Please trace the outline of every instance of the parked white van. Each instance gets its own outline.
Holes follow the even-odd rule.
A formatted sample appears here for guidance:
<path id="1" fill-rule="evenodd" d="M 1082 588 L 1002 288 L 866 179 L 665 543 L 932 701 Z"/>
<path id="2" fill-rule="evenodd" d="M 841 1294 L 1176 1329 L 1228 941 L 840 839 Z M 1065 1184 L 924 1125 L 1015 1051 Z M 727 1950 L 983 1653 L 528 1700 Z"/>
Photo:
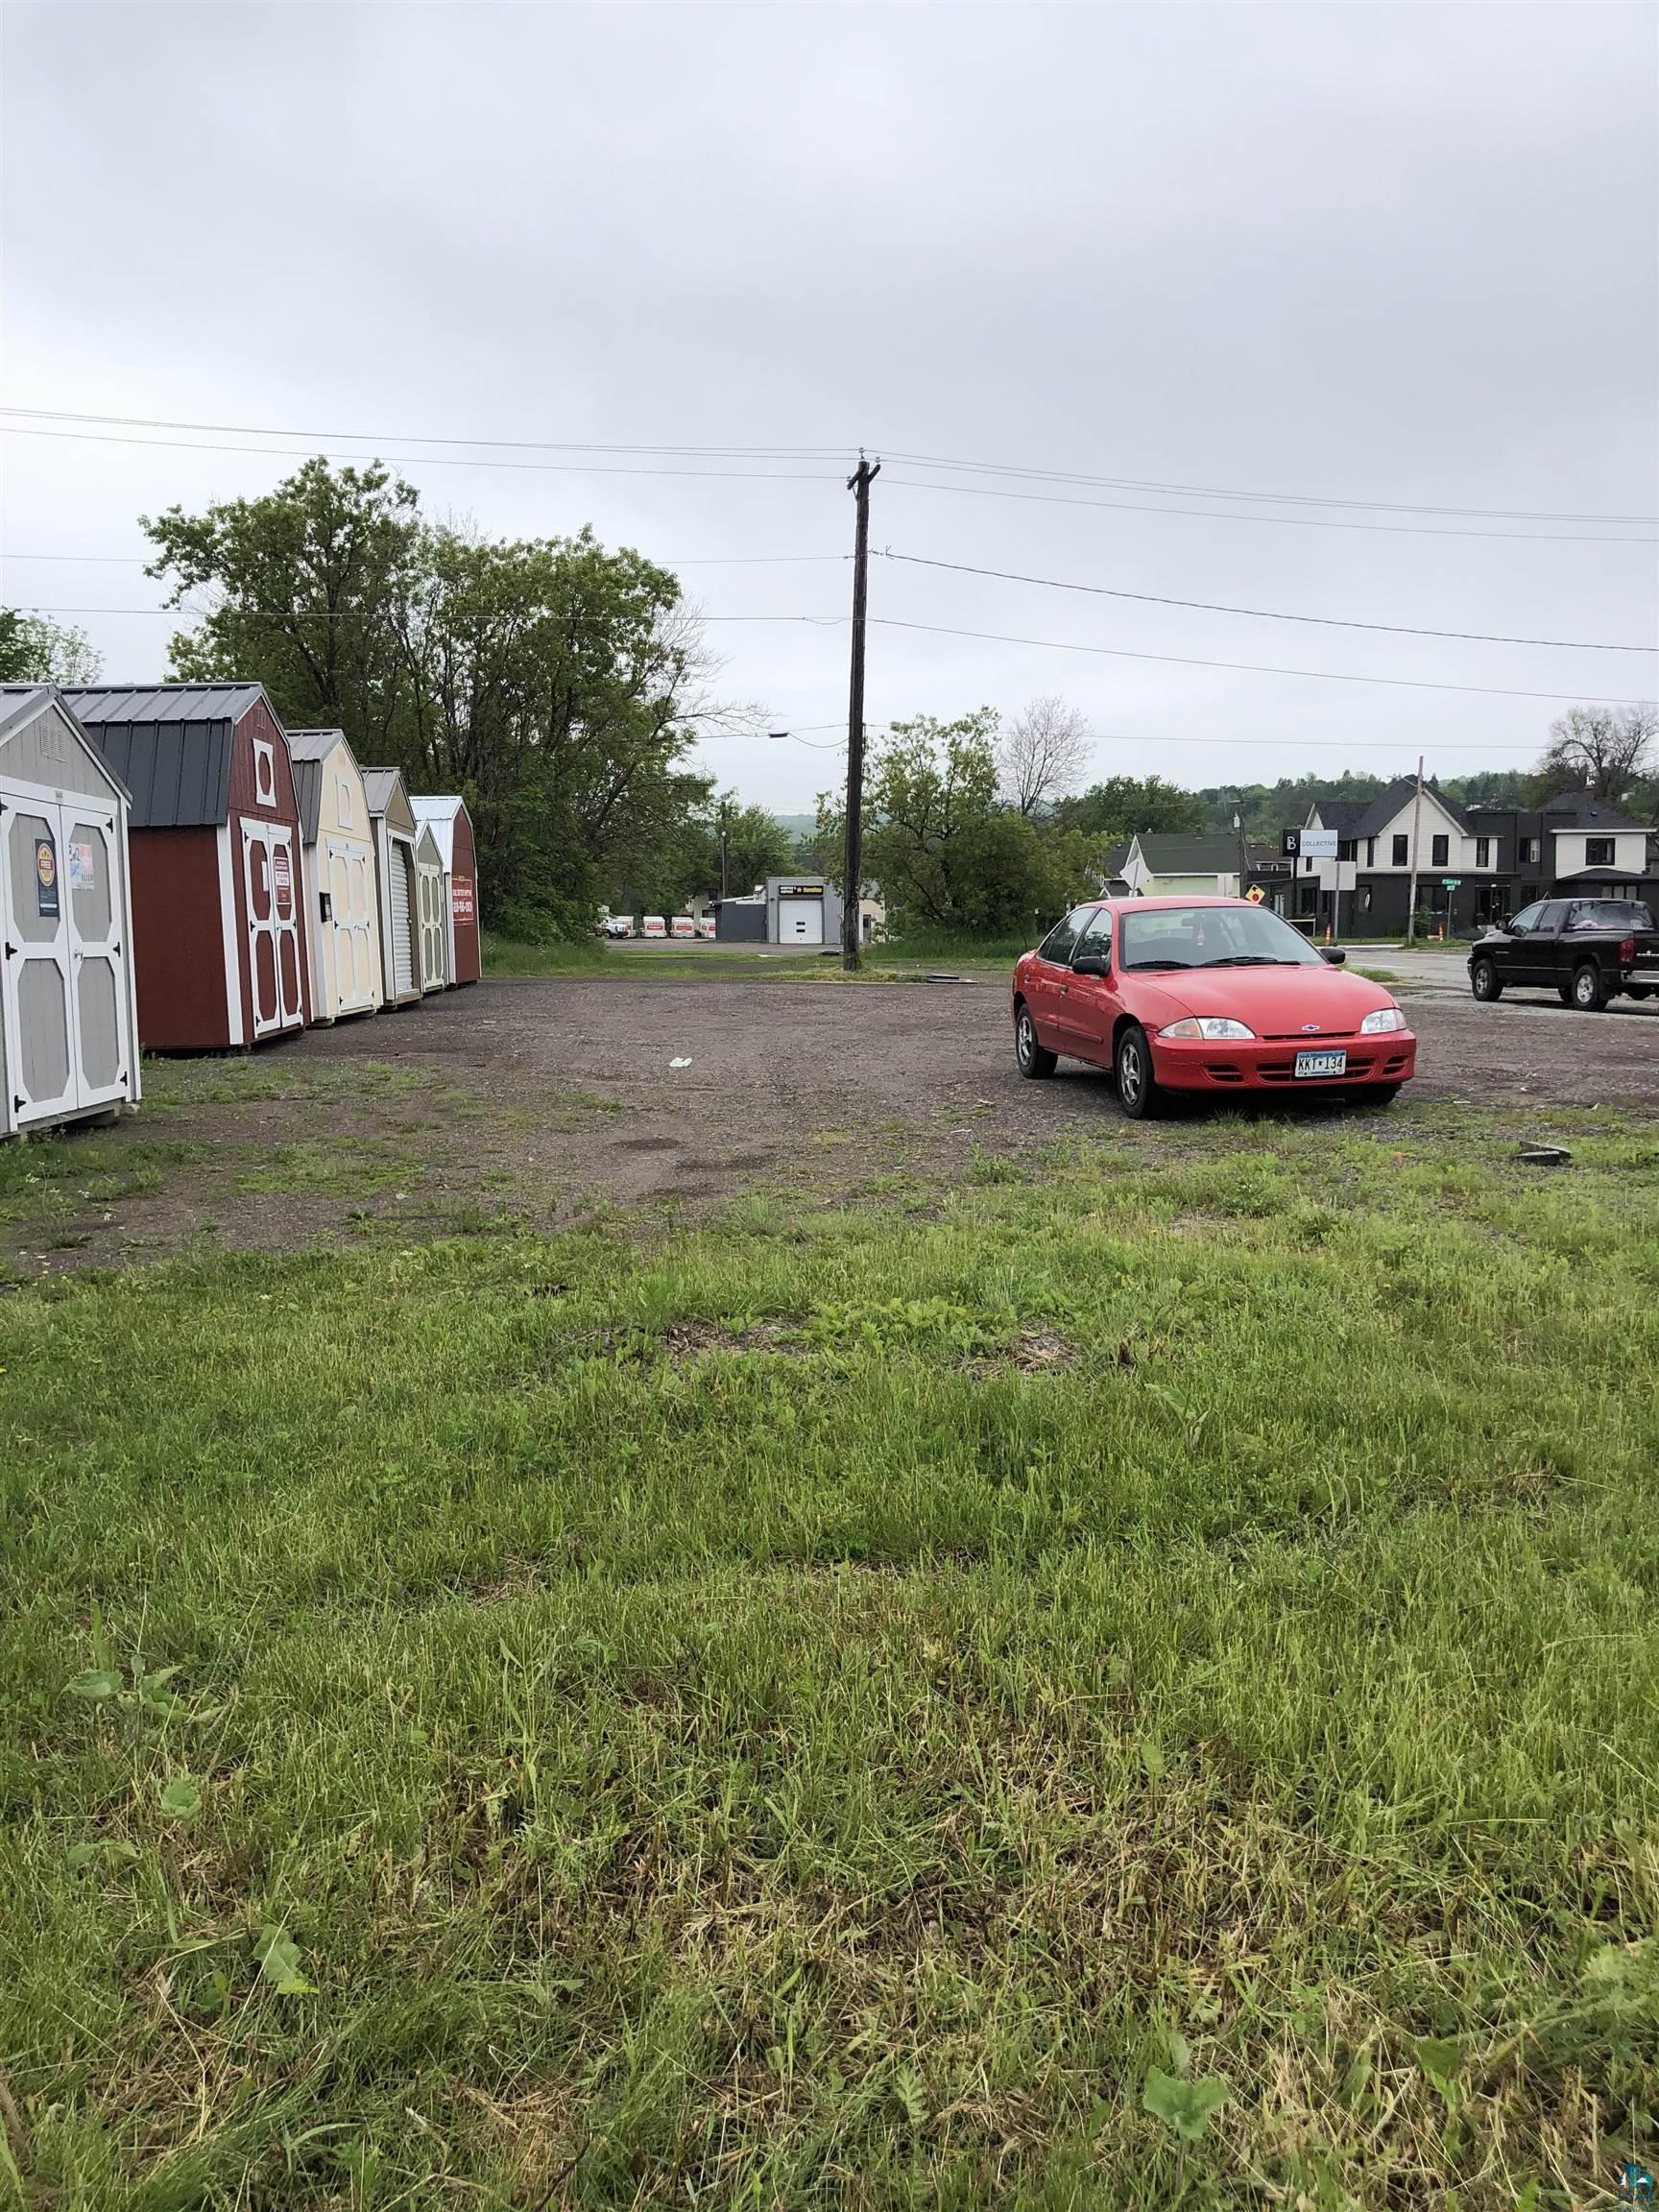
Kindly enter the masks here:
<path id="1" fill-rule="evenodd" d="M 647 939 L 667 937 L 667 927 L 664 918 L 659 915 L 647 915 L 643 919 L 641 935 Z"/>
<path id="2" fill-rule="evenodd" d="M 686 915 L 673 917 L 671 927 L 672 938 L 679 940 L 687 940 L 694 939 L 696 934 L 696 926 L 693 917 Z"/>

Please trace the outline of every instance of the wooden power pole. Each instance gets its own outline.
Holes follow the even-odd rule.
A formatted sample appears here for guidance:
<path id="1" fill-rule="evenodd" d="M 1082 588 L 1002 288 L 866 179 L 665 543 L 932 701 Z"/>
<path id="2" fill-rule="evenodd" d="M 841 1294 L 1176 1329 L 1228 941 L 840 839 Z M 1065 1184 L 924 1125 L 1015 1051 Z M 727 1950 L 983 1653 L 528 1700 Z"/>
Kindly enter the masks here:
<path id="1" fill-rule="evenodd" d="M 1414 947 L 1415 939 L 1419 871 L 1419 839 L 1420 818 L 1423 794 L 1423 757 L 1419 757 L 1417 769 L 1412 819 L 1408 909 L 1406 942 L 1408 947 Z"/>
<path id="2" fill-rule="evenodd" d="M 865 652 L 870 487 L 881 464 L 869 464 L 861 452 L 857 469 L 848 481 L 848 488 L 855 493 L 856 517 L 852 633 L 847 788 L 843 869 L 842 957 L 844 971 L 855 972 L 860 966 L 861 819 L 863 788 Z"/>

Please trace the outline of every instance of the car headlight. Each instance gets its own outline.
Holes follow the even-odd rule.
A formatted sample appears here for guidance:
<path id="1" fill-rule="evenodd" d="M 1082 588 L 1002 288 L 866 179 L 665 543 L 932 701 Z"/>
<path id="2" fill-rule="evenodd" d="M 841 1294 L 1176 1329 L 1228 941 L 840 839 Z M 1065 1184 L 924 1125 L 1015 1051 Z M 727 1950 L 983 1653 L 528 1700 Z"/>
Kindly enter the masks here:
<path id="1" fill-rule="evenodd" d="M 1398 1007 L 1391 1006 L 1373 1011 L 1364 1017 L 1360 1025 L 1360 1034 L 1374 1034 L 1403 1030 L 1407 1027 L 1406 1017 Z"/>
<path id="2" fill-rule="evenodd" d="M 1161 1029 L 1158 1033 L 1161 1040 L 1191 1041 L 1254 1040 L 1255 1034 L 1248 1026 L 1230 1017 L 1186 1017 Z"/>

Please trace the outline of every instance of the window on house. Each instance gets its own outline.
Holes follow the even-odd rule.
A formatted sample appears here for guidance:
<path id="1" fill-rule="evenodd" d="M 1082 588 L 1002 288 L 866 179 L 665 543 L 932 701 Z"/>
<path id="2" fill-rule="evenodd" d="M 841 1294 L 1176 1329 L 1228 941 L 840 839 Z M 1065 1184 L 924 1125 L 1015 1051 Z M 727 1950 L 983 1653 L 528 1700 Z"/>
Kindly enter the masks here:
<path id="1" fill-rule="evenodd" d="M 1591 837 L 1586 839 L 1586 866 L 1611 866 L 1615 863 L 1616 853 L 1615 840 L 1611 837 Z"/>
<path id="2" fill-rule="evenodd" d="M 1306 874 L 1312 875 L 1315 869 L 1315 861 L 1310 858 L 1304 861 L 1304 869 Z"/>
<path id="3" fill-rule="evenodd" d="M 1445 834 L 1432 836 L 1431 866 L 1441 868 L 1449 865 L 1449 836 Z"/>
<path id="4" fill-rule="evenodd" d="M 1408 841 L 1406 834 L 1400 833 L 1392 836 L 1392 866 L 1403 867 L 1408 865 Z"/>
<path id="5" fill-rule="evenodd" d="M 1476 840 L 1476 867 L 1486 868 L 1490 863 L 1490 838 L 1480 837 Z"/>
<path id="6" fill-rule="evenodd" d="M 1369 868 L 1375 867 L 1376 844 L 1375 836 L 1366 840 L 1366 858 L 1365 865 Z"/>
<path id="7" fill-rule="evenodd" d="M 1541 840 L 1534 835 L 1520 838 L 1519 845 L 1519 859 L 1524 864 L 1537 864 L 1541 856 L 1540 848 Z"/>
<path id="8" fill-rule="evenodd" d="M 1339 839 L 1338 848 L 1338 861 L 1352 862 L 1356 859 L 1357 845 L 1355 839 Z"/>

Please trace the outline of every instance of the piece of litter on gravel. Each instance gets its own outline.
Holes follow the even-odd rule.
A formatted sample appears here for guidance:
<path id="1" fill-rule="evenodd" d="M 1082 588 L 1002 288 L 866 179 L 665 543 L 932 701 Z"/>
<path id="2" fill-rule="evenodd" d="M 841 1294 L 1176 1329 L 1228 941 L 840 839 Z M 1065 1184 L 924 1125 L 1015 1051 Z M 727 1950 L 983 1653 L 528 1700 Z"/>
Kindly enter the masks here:
<path id="1" fill-rule="evenodd" d="M 1524 1164 L 1545 1166 L 1559 1166 L 1571 1164 L 1573 1155 L 1566 1147 L 1545 1144 L 1532 1144 L 1520 1147 L 1517 1158 Z"/>
<path id="2" fill-rule="evenodd" d="M 692 1060 L 688 1057 L 677 1057 L 670 1060 L 669 1067 L 676 1070 L 686 1068 L 692 1065 Z"/>

